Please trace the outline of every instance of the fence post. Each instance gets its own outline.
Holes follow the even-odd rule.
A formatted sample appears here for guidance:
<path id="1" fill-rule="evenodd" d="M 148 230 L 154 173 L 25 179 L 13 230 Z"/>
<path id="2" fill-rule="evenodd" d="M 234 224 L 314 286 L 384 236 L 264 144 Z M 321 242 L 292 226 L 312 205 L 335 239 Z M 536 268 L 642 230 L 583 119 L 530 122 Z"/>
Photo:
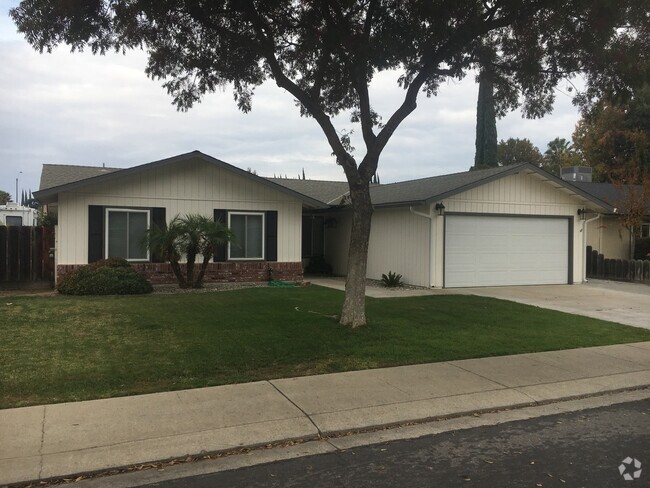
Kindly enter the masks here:
<path id="1" fill-rule="evenodd" d="M 8 260 L 7 245 L 8 241 L 7 234 L 7 226 L 0 226 L 0 283 L 8 281 Z"/>
<path id="2" fill-rule="evenodd" d="M 597 274 L 598 278 L 603 278 L 605 274 L 605 270 L 604 255 L 602 254 L 598 254 L 597 265 Z"/>
<path id="3" fill-rule="evenodd" d="M 619 278 L 625 280 L 629 280 L 629 261 L 625 259 L 621 261 L 621 272 L 619 276 Z"/>
<path id="4" fill-rule="evenodd" d="M 634 280 L 637 281 L 642 281 L 643 279 L 643 261 L 641 260 L 635 260 L 634 263 L 634 273 L 635 275 Z"/>

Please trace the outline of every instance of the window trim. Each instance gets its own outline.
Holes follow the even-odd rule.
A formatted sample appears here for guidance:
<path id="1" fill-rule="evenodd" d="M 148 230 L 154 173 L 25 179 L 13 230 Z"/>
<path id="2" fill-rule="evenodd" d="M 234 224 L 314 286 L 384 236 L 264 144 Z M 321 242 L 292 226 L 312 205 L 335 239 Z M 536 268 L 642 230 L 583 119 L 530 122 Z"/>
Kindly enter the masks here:
<path id="1" fill-rule="evenodd" d="M 22 215 L 18 216 L 14 215 L 6 215 L 5 218 L 5 225 L 8 226 L 22 227 L 23 225 L 24 220 Z M 13 223 L 9 223 L 9 219 L 19 219 L 20 223 L 19 224 Z"/>
<path id="2" fill-rule="evenodd" d="M 146 229 L 151 229 L 151 210 L 149 209 L 125 207 L 126 208 L 114 207 L 106 207 L 104 210 L 104 253 L 103 251 L 104 258 L 108 259 L 109 245 L 109 212 L 145 213 L 147 217 Z M 139 263 L 150 262 L 151 258 L 150 251 L 147 247 L 145 258 L 133 259 L 123 258 L 130 262 Z M 127 250 L 128 248 L 128 242 L 127 244 Z"/>
<path id="3" fill-rule="evenodd" d="M 262 216 L 262 230 L 261 234 L 262 240 L 261 248 L 262 252 L 262 257 L 231 257 L 231 247 L 232 243 L 228 241 L 227 252 L 227 261 L 264 261 L 266 252 L 266 219 L 265 212 L 261 211 L 227 211 L 228 219 L 228 228 L 232 230 L 231 219 L 231 215 Z"/>
<path id="4" fill-rule="evenodd" d="M 642 223 L 640 227 L 640 236 L 643 238 L 646 238 L 650 237 L 650 223 Z M 648 229 L 647 230 L 647 235 L 644 237 L 644 228 Z"/>

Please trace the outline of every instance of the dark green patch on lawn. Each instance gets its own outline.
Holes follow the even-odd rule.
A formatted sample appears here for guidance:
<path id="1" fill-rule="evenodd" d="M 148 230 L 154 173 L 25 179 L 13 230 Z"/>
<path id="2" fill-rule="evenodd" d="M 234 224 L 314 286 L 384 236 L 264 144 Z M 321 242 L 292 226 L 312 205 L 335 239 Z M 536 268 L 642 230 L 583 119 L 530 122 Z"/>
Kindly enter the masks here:
<path id="1" fill-rule="evenodd" d="M 367 299 L 369 326 L 355 330 L 340 327 L 332 316 L 339 313 L 343 293 L 318 287 L 301 288 L 257 288 L 224 292 L 126 297 L 4 297 L 0 305 L 0 408 L 146 393 L 266 379 L 360 369 L 650 340 L 650 331 L 489 298 L 456 295 L 382 299 Z"/>

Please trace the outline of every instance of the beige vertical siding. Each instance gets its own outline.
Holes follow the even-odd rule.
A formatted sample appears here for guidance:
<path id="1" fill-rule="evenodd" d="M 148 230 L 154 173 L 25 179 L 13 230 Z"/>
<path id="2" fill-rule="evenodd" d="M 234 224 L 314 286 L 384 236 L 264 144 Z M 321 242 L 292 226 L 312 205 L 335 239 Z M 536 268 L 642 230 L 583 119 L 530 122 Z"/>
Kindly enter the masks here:
<path id="1" fill-rule="evenodd" d="M 263 211 L 278 210 L 278 262 L 298 262 L 301 258 L 301 227 L 302 203 L 289 195 L 222 168 L 217 167 L 199 159 L 193 159 L 183 163 L 160 166 L 102 184 L 89 185 L 77 191 L 60 194 L 58 213 L 59 238 L 58 249 L 58 264 L 78 264 L 87 263 L 88 229 L 88 205 L 94 205 L 138 208 L 165 207 L 167 220 L 178 214 L 197 213 L 212 216 L 214 209 Z"/>
<path id="2" fill-rule="evenodd" d="M 430 262 L 429 258 L 430 230 L 429 219 L 412 213 L 406 207 L 391 209 L 378 209 L 373 213 L 369 247 L 367 277 L 373 279 L 381 279 L 382 273 L 395 272 L 403 275 L 403 279 L 406 283 L 421 286 L 429 286 Z M 325 258 L 333 267 L 334 274 L 347 275 L 348 252 L 351 227 L 351 212 L 342 212 L 327 218 L 335 218 L 337 223 L 336 228 L 325 228 Z M 427 209 L 419 209 L 428 214 Z"/>
<path id="3" fill-rule="evenodd" d="M 381 279 L 382 274 L 391 271 L 401 274 L 404 282 L 412 285 L 428 287 L 430 278 L 430 219 L 410 212 L 408 207 L 391 209 L 377 209 L 373 215 L 369 248 L 367 276 L 372 279 Z"/>
<path id="4" fill-rule="evenodd" d="M 630 259 L 630 232 L 622 225 L 617 217 L 611 216 L 605 216 L 598 220 L 587 224 L 588 228 L 587 233 L 587 241 L 589 245 L 607 258 L 620 259 Z"/>

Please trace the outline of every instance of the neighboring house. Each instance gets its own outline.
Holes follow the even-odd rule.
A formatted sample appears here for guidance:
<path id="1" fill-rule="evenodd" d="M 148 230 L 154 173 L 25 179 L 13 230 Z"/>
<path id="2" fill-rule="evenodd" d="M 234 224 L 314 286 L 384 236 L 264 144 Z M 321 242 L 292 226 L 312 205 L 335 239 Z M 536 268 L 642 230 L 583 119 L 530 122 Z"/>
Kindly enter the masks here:
<path id="1" fill-rule="evenodd" d="M 23 206 L 9 201 L 6 205 L 0 205 L 0 225 L 13 226 L 34 226 L 37 222 L 37 210 L 32 208 Z"/>
<path id="2" fill-rule="evenodd" d="M 621 217 L 626 211 L 626 207 L 629 203 L 628 187 L 607 183 L 575 182 L 574 185 L 586 192 L 608 203 L 616 209 L 616 213 L 612 212 L 602 214 L 600 219 L 590 222 L 588 226 L 587 244 L 609 259 L 630 259 L 633 244 L 631 232 L 623 223 Z M 645 238 L 650 237 L 650 202 L 647 202 L 645 221 L 638 230 L 638 236 Z M 634 191 L 641 192 L 642 188 L 638 185 Z"/>
<path id="3" fill-rule="evenodd" d="M 59 165 L 44 165 L 39 191 L 33 195 L 58 217 L 56 249 L 57 280 L 74 267 L 112 256 L 125 257 L 154 282 L 174 282 L 169 265 L 155 263 L 141 244 L 148 227 L 170 221 L 174 216 L 194 213 L 211 215 L 229 225 L 236 235 L 238 244 L 232 243 L 216 255 L 207 272 L 205 281 L 252 281 L 268 279 L 271 271 L 274 278 L 296 279 L 302 276 L 301 248 L 301 228 L 303 211 L 327 207 L 324 203 L 296 192 L 199 152 L 193 152 L 127 169 L 78 167 Z"/>
<path id="4" fill-rule="evenodd" d="M 172 280 L 168 271 L 133 244 L 151 223 L 168 221 L 177 214 L 192 213 L 210 214 L 227 222 L 241 240 L 255 240 L 247 248 L 252 254 L 242 256 L 232 246 L 216 259 L 206 280 L 265 279 L 268 266 L 290 279 L 302 274 L 302 259 L 323 255 L 338 275 L 346 273 L 351 217 L 347 183 L 260 177 L 195 151 L 184 155 L 127 169 L 94 168 L 104 173 L 66 181 L 54 177 L 62 166 L 44 165 L 41 189 L 34 195 L 58 214 L 57 268 L 61 274 L 74 267 L 111 255 L 114 248 L 156 281 Z M 374 208 L 368 258 L 368 277 L 378 279 L 390 270 L 402 274 L 406 283 L 427 287 L 448 287 L 572 283 L 584 281 L 585 220 L 601 213 L 612 213 L 614 208 L 597 197 L 534 166 L 525 164 L 371 186 Z"/>

